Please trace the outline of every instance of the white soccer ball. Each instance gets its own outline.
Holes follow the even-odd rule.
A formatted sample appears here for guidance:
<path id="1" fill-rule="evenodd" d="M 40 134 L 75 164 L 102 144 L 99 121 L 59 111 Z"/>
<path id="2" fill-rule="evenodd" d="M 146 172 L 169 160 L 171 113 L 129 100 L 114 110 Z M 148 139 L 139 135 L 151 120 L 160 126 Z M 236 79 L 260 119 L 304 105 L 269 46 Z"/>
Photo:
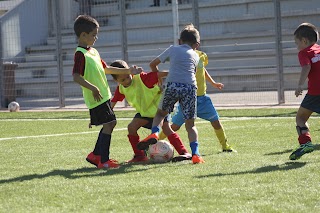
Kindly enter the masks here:
<path id="1" fill-rule="evenodd" d="M 149 146 L 149 156 L 152 162 L 159 163 L 164 163 L 172 160 L 174 153 L 174 149 L 172 145 L 168 142 L 164 140 L 160 140 L 155 144 Z"/>
<path id="2" fill-rule="evenodd" d="M 8 106 L 8 110 L 11 112 L 16 112 L 20 110 L 20 106 L 18 102 L 12 101 L 14 102 L 10 102 Z"/>

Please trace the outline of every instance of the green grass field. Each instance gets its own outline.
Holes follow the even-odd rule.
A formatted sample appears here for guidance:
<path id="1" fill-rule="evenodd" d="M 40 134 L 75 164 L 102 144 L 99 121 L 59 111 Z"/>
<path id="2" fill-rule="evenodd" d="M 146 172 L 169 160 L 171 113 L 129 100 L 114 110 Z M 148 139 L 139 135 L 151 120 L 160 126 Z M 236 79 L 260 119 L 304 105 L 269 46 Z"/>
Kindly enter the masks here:
<path id="1" fill-rule="evenodd" d="M 200 152 L 207 163 L 194 166 L 191 161 L 175 163 L 139 165 L 125 165 L 115 170 L 98 170 L 85 161 L 85 157 L 93 148 L 100 127 L 88 128 L 88 112 L 38 112 L 0 113 L 0 154 L 2 162 L 0 169 L 0 212 L 199 212 L 320 212 L 320 158 L 318 142 L 320 138 L 319 117 L 314 115 L 309 122 L 313 141 L 316 145 L 316 150 L 296 161 L 290 161 L 288 158 L 293 148 L 298 145 L 295 127 L 295 109 L 251 109 L 233 110 L 220 110 L 221 121 L 224 126 L 230 143 L 239 153 L 221 153 L 219 144 L 209 123 L 199 119 L 196 124 L 199 132 Z M 128 141 L 126 127 L 134 112 L 117 111 L 118 123 L 112 137 L 111 157 L 123 163 L 132 157 L 132 151 Z M 189 150 L 185 128 L 178 132 Z M 147 134 L 146 130 L 141 133 Z"/>

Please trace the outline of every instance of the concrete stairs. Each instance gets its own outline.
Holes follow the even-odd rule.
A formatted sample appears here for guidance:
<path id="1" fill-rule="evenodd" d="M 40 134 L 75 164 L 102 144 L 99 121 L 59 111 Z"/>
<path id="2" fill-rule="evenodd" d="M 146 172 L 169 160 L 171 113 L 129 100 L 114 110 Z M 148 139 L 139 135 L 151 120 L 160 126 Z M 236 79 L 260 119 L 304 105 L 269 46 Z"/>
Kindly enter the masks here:
<path id="1" fill-rule="evenodd" d="M 213 1 L 199 0 L 200 16 L 201 49 L 209 55 L 209 61 L 208 70 L 215 80 L 225 84 L 225 91 L 275 90 L 277 81 L 275 49 L 275 40 L 273 2 L 268 0 L 249 0 Z M 171 6 L 155 7 L 149 7 L 150 1 L 138 0 L 129 2 L 127 12 L 127 28 L 129 64 L 136 64 L 148 70 L 148 63 L 166 48 L 173 43 L 173 36 Z M 48 37 L 46 45 L 31 46 L 26 49 L 26 54 L 19 64 L 16 74 L 16 87 L 19 96 L 39 96 L 43 93 L 40 88 L 50 89 L 50 95 L 56 95 L 58 74 L 55 54 L 56 48 L 56 37 Z M 285 72 L 285 85 L 286 89 L 292 89 L 294 84 L 298 79 L 300 69 L 297 59 L 297 51 L 294 44 L 292 35 L 295 28 L 301 23 L 306 21 L 317 24 L 320 9 L 315 6 L 318 1 L 314 0 L 307 1 L 289 0 L 282 0 L 282 6 L 283 48 Z M 121 33 L 119 11 L 116 1 L 97 0 L 92 10 L 92 15 L 102 22 L 108 20 L 106 25 L 102 24 L 95 47 L 99 50 L 101 57 L 108 63 L 116 59 L 121 59 Z M 77 45 L 72 28 L 62 30 L 63 66 L 65 85 L 65 93 L 66 97 L 81 95 L 80 87 L 72 82 L 72 72 L 74 51 Z M 184 4 L 179 7 L 179 17 L 181 27 L 186 24 L 192 22 L 192 11 L 191 4 Z M 107 76 L 113 90 L 116 86 L 111 77 Z M 162 64 L 160 69 L 168 69 L 168 64 Z M 208 87 L 209 92 L 214 89 Z"/>

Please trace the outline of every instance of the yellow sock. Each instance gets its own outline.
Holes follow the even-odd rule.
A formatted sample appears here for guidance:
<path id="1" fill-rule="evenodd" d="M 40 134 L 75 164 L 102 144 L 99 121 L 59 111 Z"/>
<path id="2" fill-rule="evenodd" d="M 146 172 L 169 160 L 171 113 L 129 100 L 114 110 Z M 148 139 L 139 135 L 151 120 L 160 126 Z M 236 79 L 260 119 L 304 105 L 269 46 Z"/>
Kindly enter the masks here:
<path id="1" fill-rule="evenodd" d="M 167 137 L 163 132 L 162 130 L 159 135 L 159 140 L 163 140 Z"/>
<path id="2" fill-rule="evenodd" d="M 219 141 L 222 147 L 222 149 L 225 149 L 227 145 L 227 138 L 223 128 L 219 129 L 214 129 L 214 130 Z"/>

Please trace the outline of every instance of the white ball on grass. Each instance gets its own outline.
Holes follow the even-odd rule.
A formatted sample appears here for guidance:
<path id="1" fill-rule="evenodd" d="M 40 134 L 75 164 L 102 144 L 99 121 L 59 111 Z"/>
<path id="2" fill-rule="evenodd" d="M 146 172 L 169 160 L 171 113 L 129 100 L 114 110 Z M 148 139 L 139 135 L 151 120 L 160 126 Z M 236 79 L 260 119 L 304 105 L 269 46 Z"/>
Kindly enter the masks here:
<path id="1" fill-rule="evenodd" d="M 164 140 L 160 140 L 155 144 L 149 146 L 149 156 L 151 161 L 155 163 L 164 163 L 172 160 L 174 153 L 174 149 L 172 145 L 168 142 Z"/>
<path id="2" fill-rule="evenodd" d="M 18 102 L 12 101 L 14 102 L 10 102 L 8 106 L 8 110 L 11 112 L 16 112 L 20 110 L 20 106 Z"/>

